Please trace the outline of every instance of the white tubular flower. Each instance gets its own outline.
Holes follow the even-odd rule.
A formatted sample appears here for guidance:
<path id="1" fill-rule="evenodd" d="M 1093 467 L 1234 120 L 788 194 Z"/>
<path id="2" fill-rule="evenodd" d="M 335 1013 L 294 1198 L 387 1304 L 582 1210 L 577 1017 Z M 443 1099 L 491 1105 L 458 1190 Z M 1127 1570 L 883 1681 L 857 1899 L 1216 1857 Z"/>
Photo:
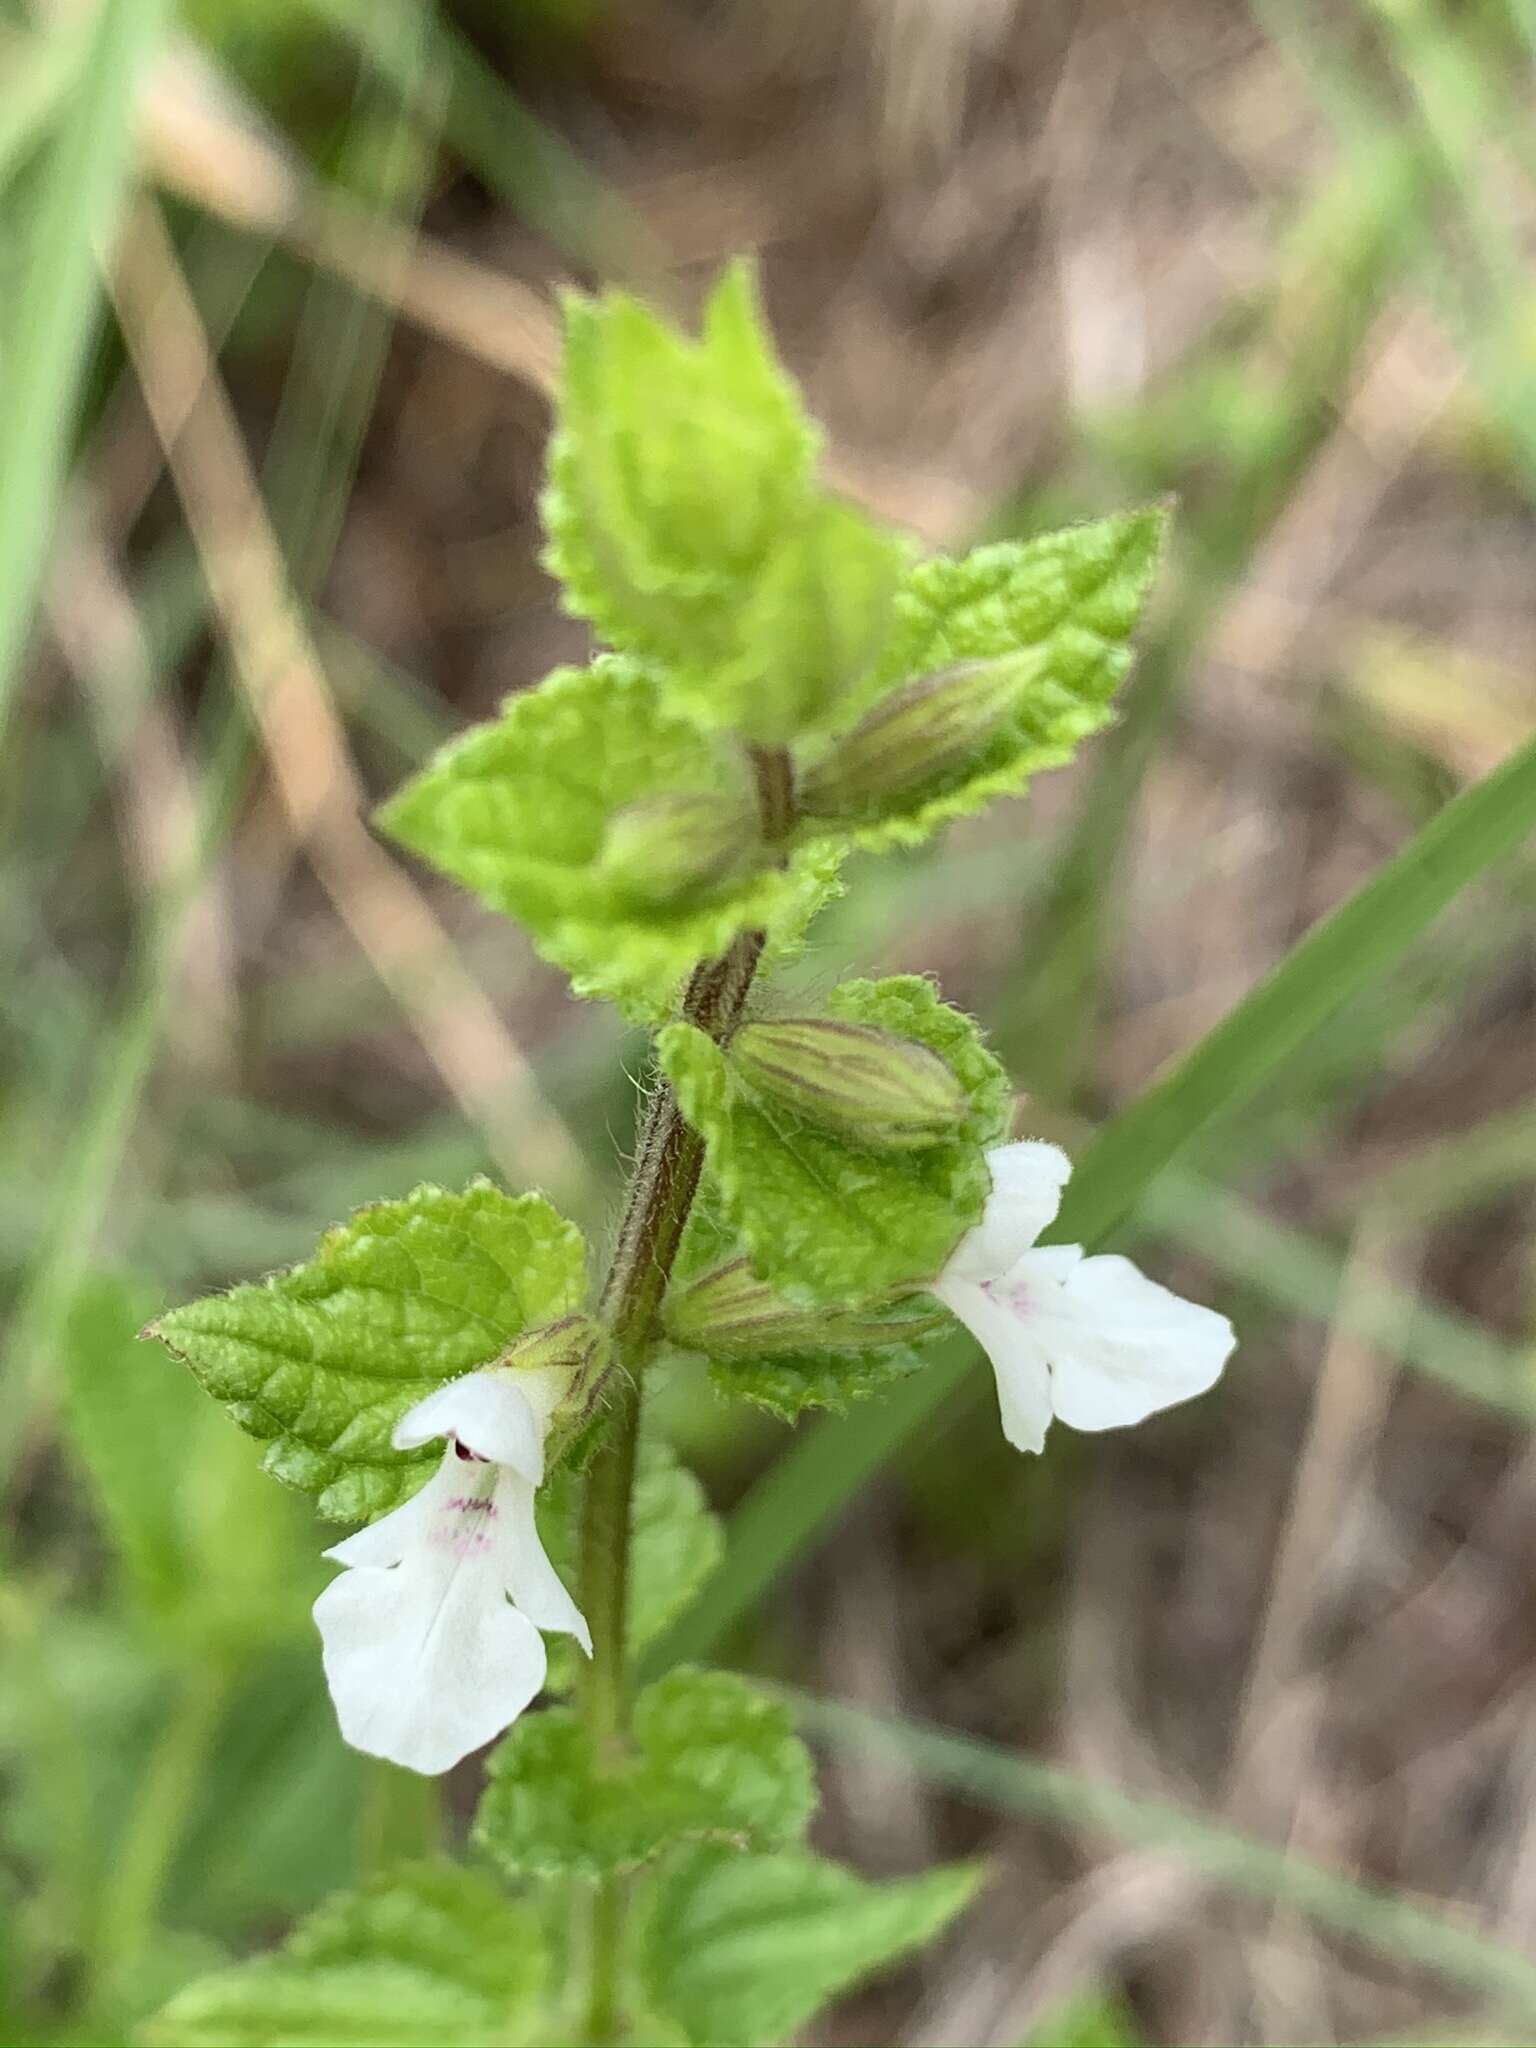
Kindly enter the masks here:
<path id="1" fill-rule="evenodd" d="M 931 1291 L 966 1325 L 988 1355 L 995 1372 L 1004 1434 L 1019 1450 L 1041 1451 L 1052 1416 L 1077 1429 L 1098 1430 L 1129 1425 L 1212 1387 L 1237 1341 L 1228 1319 L 1154 1284 L 1123 1256 L 1084 1257 L 1080 1246 L 1037 1247 L 1035 1241 L 1055 1216 L 1072 1166 L 1060 1148 L 1037 1141 L 999 1146 L 987 1155 L 994 1185 L 981 1219 L 956 1248 Z"/>
<path id="2" fill-rule="evenodd" d="M 313 1611 L 322 1638 L 324 1668 L 343 1736 L 351 1746 L 426 1775 L 439 1774 L 510 1726 L 542 1688 L 548 1663 L 540 1629 L 571 1634 L 591 1654 L 590 1630 L 543 1551 L 534 1520 L 535 1491 L 544 1474 L 544 1437 L 563 1384 L 556 1373 L 486 1369 L 451 1381 L 410 1409 L 393 1433 L 395 1448 L 411 1449 L 442 1436 L 447 1445 L 438 1471 L 405 1505 L 325 1551 L 347 1568 L 319 1597 Z"/>

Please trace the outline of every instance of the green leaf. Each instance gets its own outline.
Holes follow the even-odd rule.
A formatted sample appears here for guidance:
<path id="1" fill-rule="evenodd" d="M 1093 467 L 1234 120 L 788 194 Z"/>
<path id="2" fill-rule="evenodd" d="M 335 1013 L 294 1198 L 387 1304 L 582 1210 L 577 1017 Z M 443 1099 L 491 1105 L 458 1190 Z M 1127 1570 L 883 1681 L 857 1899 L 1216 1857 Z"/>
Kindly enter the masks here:
<path id="1" fill-rule="evenodd" d="M 489 1784 L 475 1823 L 475 1840 L 509 1872 L 590 1877 L 636 1866 L 680 1842 L 708 1840 L 743 1847 L 768 1847 L 799 1838 L 815 1805 L 812 1763 L 781 1705 L 732 1674 L 682 1667 L 647 1689 L 637 1700 L 633 1724 L 634 1754 L 605 1768 L 595 1757 L 589 1735 L 572 1709 L 552 1708 L 518 1722 L 492 1755 Z"/>
<path id="2" fill-rule="evenodd" d="M 188 1432 L 207 1412 L 195 1389 L 170 1359 L 139 1346 L 135 1340 L 154 1304 L 148 1289 L 104 1276 L 85 1282 L 71 1308 L 63 1354 L 72 1442 L 91 1478 L 105 1524 L 124 1568 L 142 1598 L 153 1606 L 172 1607 L 186 1594 L 191 1563 L 177 1485 L 185 1457 Z"/>
<path id="3" fill-rule="evenodd" d="M 571 975 L 579 993 L 610 996 L 643 1021 L 668 1015 L 679 985 L 699 959 L 721 954 L 741 930 L 760 927 L 781 939 L 801 929 L 831 890 L 836 864 L 825 849 L 799 853 L 789 869 L 750 865 L 673 904 L 640 904 L 604 866 L 605 836 L 614 820 L 646 800 L 695 794 L 739 801 L 744 844 L 756 838 L 756 800 L 743 752 L 668 710 L 658 676 L 621 657 L 605 657 L 585 670 L 559 669 L 538 688 L 511 699 L 497 722 L 476 728 L 448 745 L 382 809 L 379 821 L 394 837 L 500 911 L 523 921 L 542 955 Z"/>
<path id="4" fill-rule="evenodd" d="M 896 593 L 912 551 L 902 538 L 874 527 L 861 514 L 829 497 L 815 501 L 802 525 L 778 546 L 733 620 L 731 640 L 708 664 L 676 657 L 666 674 L 669 696 L 700 723 L 728 728 L 763 746 L 783 745 L 843 718 L 848 689 L 869 672 L 889 637 Z"/>
<path id="5" fill-rule="evenodd" d="M 310 1262 L 168 1312 L 151 1329 L 252 1436 L 271 1441 L 264 1463 L 277 1477 L 317 1495 L 320 1512 L 342 1520 L 374 1517 L 409 1497 L 439 1453 L 398 1454 L 389 1441 L 399 1417 L 443 1381 L 494 1361 L 525 1329 L 578 1310 L 587 1289 L 581 1234 L 536 1193 L 511 1197 L 483 1179 L 457 1195 L 427 1184 L 402 1199 L 365 1208 L 326 1234 Z"/>
<path id="6" fill-rule="evenodd" d="M 889 1346 L 848 1351 L 802 1351 L 755 1358 L 721 1358 L 710 1362 L 710 1378 L 721 1394 L 750 1401 L 790 1424 L 810 1408 L 845 1413 L 850 1405 L 885 1392 L 888 1388 L 922 1369 L 929 1362 L 923 1349 L 915 1343 L 894 1343 Z"/>
<path id="7" fill-rule="evenodd" d="M 533 2010 L 544 1986 L 544 1945 L 537 1917 L 482 1873 L 444 1862 L 410 1866 L 360 1892 L 331 1900 L 295 1931 L 280 1951 L 194 1982 L 174 1996 L 141 2035 L 151 2048 L 381 2048 L 480 2048 L 532 2036 Z"/>
<path id="8" fill-rule="evenodd" d="M 871 802 L 866 815 L 840 816 L 835 826 L 804 820 L 802 835 L 875 849 L 920 843 L 947 821 L 979 811 L 995 798 L 1019 793 L 1035 773 L 1068 762 L 1080 742 L 1110 722 L 1114 696 L 1130 665 L 1129 641 L 1155 574 L 1166 518 L 1164 508 L 1151 507 L 1020 542 L 987 543 L 961 558 L 934 557 L 915 566 L 896 600 L 896 627 L 874 674 L 845 704 L 844 730 L 898 686 L 963 662 L 1033 651 L 1042 661 L 990 738 L 971 757 Z"/>
<path id="9" fill-rule="evenodd" d="M 854 1146 L 821 1127 L 797 1121 L 781 1106 L 764 1107 L 734 1075 L 726 1058 L 705 1034 L 686 1024 L 669 1025 L 657 1038 L 657 1054 L 690 1123 L 705 1137 L 712 1191 L 760 1276 L 793 1304 L 865 1302 L 936 1275 L 959 1237 L 978 1219 L 991 1185 L 983 1149 L 1005 1135 L 1012 1104 L 1007 1077 L 983 1046 L 974 1022 L 943 1003 L 928 980 L 906 975 L 878 982 L 852 981 L 835 988 L 825 1008 L 834 1017 L 881 1027 L 928 1044 L 948 1062 L 970 1096 L 971 1114 L 956 1137 L 915 1152 L 884 1154 Z"/>
<path id="10" fill-rule="evenodd" d="M 740 610 L 780 542 L 805 516 L 818 437 L 777 363 L 760 317 L 751 270 L 739 264 L 726 272 L 709 301 L 699 342 L 685 340 L 624 292 L 566 300 L 566 349 L 543 511 L 549 538 L 546 562 L 564 586 L 564 602 L 615 647 L 662 663 L 707 672 L 739 653 Z"/>
<path id="11" fill-rule="evenodd" d="M 762 2048 L 796 2033 L 824 2004 L 876 1970 L 931 1939 L 970 1901 L 982 1873 L 973 1865 L 943 1868 L 917 1878 L 876 1885 L 802 1850 L 736 1859 L 703 1850 L 656 1882 L 646 1925 L 641 1965 L 648 1995 L 659 2010 L 679 2022 L 696 2048 Z"/>
<path id="12" fill-rule="evenodd" d="M 320 1577 L 302 1510 L 262 1479 L 252 1447 L 204 1397 L 173 1360 L 138 1340 L 153 1299 L 145 1283 L 101 1274 L 83 1284 L 70 1311 L 62 1350 L 72 1445 L 89 1475 L 103 1521 L 128 1581 L 142 1603 L 180 1635 L 223 1650 L 309 1628 L 307 1609 Z"/>
<path id="13" fill-rule="evenodd" d="M 637 1656 L 688 1606 L 719 1563 L 722 1549 L 721 1524 L 709 1507 L 702 1486 L 661 1437 L 645 1431 L 641 1436 L 631 1508 L 628 1649 Z M 576 1584 L 583 1482 L 580 1475 L 564 1467 L 549 1476 L 539 1493 L 537 1509 L 540 1534 L 552 1563 L 568 1586 Z M 548 1642 L 550 1662 L 546 1691 L 567 1691 L 585 1660 L 568 1638 Z"/>

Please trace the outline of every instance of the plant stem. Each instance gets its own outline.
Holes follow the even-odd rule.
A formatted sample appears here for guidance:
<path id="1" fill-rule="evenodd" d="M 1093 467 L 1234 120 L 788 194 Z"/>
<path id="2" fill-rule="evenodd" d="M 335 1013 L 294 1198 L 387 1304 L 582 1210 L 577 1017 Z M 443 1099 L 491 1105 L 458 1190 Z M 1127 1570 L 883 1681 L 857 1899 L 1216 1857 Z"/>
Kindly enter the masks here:
<path id="1" fill-rule="evenodd" d="M 581 1601 L 594 1641 L 581 1695 L 583 1717 L 599 1762 L 620 1762 L 628 1740 L 627 1624 L 631 1507 L 641 1409 L 641 1380 L 662 1299 L 681 1243 L 703 1164 L 704 1144 L 683 1118 L 669 1084 L 658 1080 L 644 1114 L 622 1221 L 600 1306 L 613 1343 L 616 1366 L 607 1432 L 590 1468 L 584 1497 L 579 1572 Z M 618 2038 L 620 1954 L 625 1901 L 622 1879 L 601 1879 L 591 1902 L 588 1930 L 589 1980 L 585 2038 L 596 2048 Z M 689 980 L 682 1016 L 723 1045 L 739 1020 L 763 951 L 764 933 L 742 933 L 723 957 L 700 963 Z M 782 845 L 794 818 L 793 779 L 785 750 L 754 750 L 752 756 L 764 839 Z"/>

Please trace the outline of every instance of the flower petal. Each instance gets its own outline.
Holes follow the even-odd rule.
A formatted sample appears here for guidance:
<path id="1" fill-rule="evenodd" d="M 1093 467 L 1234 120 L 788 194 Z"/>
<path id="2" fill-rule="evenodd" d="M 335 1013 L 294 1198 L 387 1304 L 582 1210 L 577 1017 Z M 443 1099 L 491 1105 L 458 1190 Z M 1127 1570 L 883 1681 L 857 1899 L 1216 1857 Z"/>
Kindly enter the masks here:
<path id="1" fill-rule="evenodd" d="M 411 1449 L 438 1437 L 451 1435 L 476 1456 L 513 1469 L 537 1486 L 544 1474 L 543 1432 L 526 1395 L 518 1388 L 511 1372 L 485 1369 L 451 1380 L 411 1408 L 396 1426 L 392 1439 L 396 1449 Z"/>
<path id="2" fill-rule="evenodd" d="M 1008 1441 L 1022 1451 L 1041 1452 L 1052 1415 L 1050 1377 L 1044 1352 L 1030 1323 L 1019 1316 L 1011 1306 L 992 1297 L 980 1285 L 946 1277 L 931 1290 L 966 1325 L 987 1354 L 995 1372 L 1003 1432 Z"/>
<path id="3" fill-rule="evenodd" d="M 589 1626 L 545 1553 L 536 1525 L 534 1488 L 517 1474 L 506 1471 L 498 1482 L 496 1500 L 504 1530 L 499 1551 L 507 1579 L 507 1588 L 516 1607 L 542 1630 L 567 1633 L 575 1638 L 589 1657 L 593 1654 Z"/>
<path id="4" fill-rule="evenodd" d="M 511 1607 L 489 1569 L 495 1552 L 471 1559 L 454 1559 L 437 1550 L 417 1550 L 395 1569 L 361 1568 L 343 1573 L 318 1597 L 313 1612 L 323 1640 L 323 1664 L 343 1736 L 352 1747 L 429 1776 L 441 1773 L 508 1727 L 536 1696 L 544 1681 L 547 1662 L 543 1641 L 533 1623 Z"/>
<path id="5" fill-rule="evenodd" d="M 994 1148 L 986 1154 L 993 1185 L 980 1220 L 963 1238 L 946 1265 L 943 1278 L 979 1282 L 994 1280 L 1010 1268 L 1053 1220 L 1060 1205 L 1061 1191 L 1071 1174 L 1071 1163 L 1061 1148 L 1039 1141 L 1024 1141 Z"/>
<path id="6" fill-rule="evenodd" d="M 1027 1271 L 1042 1254 L 1031 1254 L 998 1289 L 1014 1299 L 1026 1325 L 1032 1327 L 1051 1368 L 1051 1399 L 1055 1414 L 1071 1427 L 1092 1431 L 1133 1424 L 1158 1411 L 1206 1391 L 1217 1380 L 1237 1341 L 1229 1320 L 1210 1309 L 1188 1301 L 1145 1277 L 1133 1263 L 1121 1256 L 1095 1256 L 1073 1265 L 1063 1278 L 1042 1267 Z"/>
<path id="7" fill-rule="evenodd" d="M 455 1488 L 457 1459 L 451 1445 L 438 1467 L 422 1488 L 401 1506 L 323 1551 L 324 1556 L 351 1567 L 386 1567 L 398 1564 L 411 1550 L 426 1541 L 430 1526 Z"/>

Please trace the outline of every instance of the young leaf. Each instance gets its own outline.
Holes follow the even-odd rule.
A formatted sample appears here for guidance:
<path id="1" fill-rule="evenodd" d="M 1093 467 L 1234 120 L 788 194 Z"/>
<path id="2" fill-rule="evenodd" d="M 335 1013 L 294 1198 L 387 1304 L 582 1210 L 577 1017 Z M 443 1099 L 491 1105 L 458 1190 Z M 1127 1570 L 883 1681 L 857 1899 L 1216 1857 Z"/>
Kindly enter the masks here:
<path id="1" fill-rule="evenodd" d="M 982 1874 L 975 1866 L 942 1868 L 920 1877 L 876 1886 L 801 1849 L 737 1859 L 704 1849 L 657 1879 L 646 1921 L 641 1966 L 648 1996 L 657 2009 L 679 2023 L 695 2048 L 764 2048 L 797 2032 L 825 2003 L 882 1966 L 931 1939 L 969 1902 Z"/>
<path id="2" fill-rule="evenodd" d="M 564 602 L 615 647 L 664 663 L 705 672 L 737 653 L 740 609 L 785 533 L 798 525 L 806 509 L 818 437 L 776 360 L 762 323 L 750 268 L 738 264 L 726 272 L 709 301 L 699 342 L 685 340 L 625 293 L 567 300 L 563 375 L 542 511 L 550 540 L 545 560 L 564 586 Z"/>
<path id="3" fill-rule="evenodd" d="M 271 1441 L 264 1463 L 279 1478 L 317 1495 L 321 1513 L 341 1520 L 377 1516 L 410 1496 L 439 1450 L 402 1455 L 390 1446 L 391 1431 L 404 1412 L 445 1380 L 492 1362 L 528 1327 L 579 1309 L 587 1286 L 581 1234 L 536 1193 L 513 1197 L 480 1179 L 460 1195 L 426 1184 L 402 1200 L 367 1207 L 323 1236 L 313 1258 L 301 1266 L 167 1312 L 150 1328 L 252 1436 Z"/>
<path id="4" fill-rule="evenodd" d="M 497 722 L 473 729 L 448 746 L 381 809 L 380 822 L 394 837 L 497 909 L 524 922 L 541 954 L 571 975 L 579 993 L 611 996 L 643 1021 L 667 1015 L 680 983 L 698 960 L 723 953 L 740 930 L 760 927 L 778 935 L 802 926 L 825 898 L 836 866 L 823 853 L 800 853 L 787 870 L 774 865 L 757 843 L 757 805 L 743 753 L 668 710 L 658 675 L 622 657 L 605 657 L 585 670 L 559 669 L 538 688 L 511 699 Z M 629 831 L 637 807 L 691 795 L 732 802 L 739 808 L 741 861 L 668 901 L 642 898 L 608 858 L 610 830 Z"/>
<path id="5" fill-rule="evenodd" d="M 680 1842 L 710 1841 L 744 1847 L 770 1847 L 799 1838 L 816 1803 L 811 1762 L 783 1707 L 732 1674 L 683 1667 L 641 1693 L 634 1714 L 634 1755 L 615 1765 L 599 1763 L 577 1714 L 560 1707 L 524 1719 L 511 1730 L 490 1759 L 490 1782 L 475 1822 L 475 1840 L 509 1872 L 590 1877 L 637 1866 Z"/>
<path id="6" fill-rule="evenodd" d="M 445 1862 L 409 1866 L 362 1891 L 331 1900 L 296 1930 L 278 1952 L 195 1981 L 175 1996 L 141 2033 L 149 2048 L 269 2048 L 274 2042 L 312 2048 L 480 2048 L 487 2042 L 530 2038 L 535 2007 L 544 1986 L 544 1943 L 537 1916 L 481 1873 Z"/>
<path id="7" fill-rule="evenodd" d="M 977 812 L 995 797 L 1018 793 L 1036 772 L 1066 763 L 1081 741 L 1110 722 L 1113 697 L 1131 662 L 1128 643 L 1155 573 L 1166 514 L 1156 506 L 1019 542 L 985 544 L 962 558 L 934 557 L 915 566 L 896 600 L 894 630 L 874 674 L 846 699 L 842 734 L 906 683 L 960 666 L 1028 652 L 1037 658 L 988 732 L 956 759 L 941 706 L 935 706 L 934 768 L 925 773 L 921 725 L 904 734 L 911 756 L 910 772 L 877 794 L 838 805 L 835 823 L 804 819 L 801 834 L 871 848 L 918 844 L 951 819 Z M 808 781 L 836 781 L 836 740 L 807 754 Z"/>
<path id="8" fill-rule="evenodd" d="M 913 551 L 899 536 L 877 529 L 852 508 L 825 496 L 814 501 L 804 520 L 776 549 L 732 622 L 731 642 L 707 664 L 677 658 L 666 671 L 669 697 L 700 723 L 727 728 L 760 745 L 782 745 L 842 721 L 848 690 L 869 673 L 892 631 L 894 598 Z"/>
<path id="9" fill-rule="evenodd" d="M 927 1044 L 944 1058 L 966 1091 L 971 1111 L 955 1137 L 914 1152 L 880 1153 L 852 1145 L 834 1134 L 757 1100 L 706 1035 L 686 1024 L 670 1025 L 657 1036 L 658 1056 L 688 1119 L 705 1138 L 713 1193 L 757 1271 L 793 1304 L 865 1302 L 935 1275 L 964 1231 L 979 1217 L 991 1184 L 983 1149 L 1005 1135 L 1012 1103 L 1007 1077 L 982 1044 L 974 1023 L 942 1002 L 928 980 L 904 975 L 879 982 L 847 982 L 834 990 L 825 1007 L 832 1017 L 875 1026 Z"/>
<path id="10" fill-rule="evenodd" d="M 646 1649 L 688 1605 L 719 1563 L 722 1550 L 721 1523 L 708 1507 L 701 1483 L 681 1464 L 663 1439 L 647 1432 L 641 1437 L 631 1509 L 628 1647 L 633 1656 Z M 581 1478 L 566 1467 L 549 1475 L 538 1498 L 538 1526 L 549 1558 L 567 1585 L 576 1584 Z M 567 1691 L 584 1659 L 567 1639 L 551 1639 L 547 1644 L 550 1660 L 546 1691 Z"/>

